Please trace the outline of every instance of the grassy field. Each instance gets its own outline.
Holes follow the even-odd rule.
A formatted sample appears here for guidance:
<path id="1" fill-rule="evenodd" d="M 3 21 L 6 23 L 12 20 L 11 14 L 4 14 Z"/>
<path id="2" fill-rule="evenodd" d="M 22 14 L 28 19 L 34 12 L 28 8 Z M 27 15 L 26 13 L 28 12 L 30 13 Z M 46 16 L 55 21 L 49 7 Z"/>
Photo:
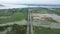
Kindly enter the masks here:
<path id="1" fill-rule="evenodd" d="M 18 21 L 25 20 L 27 17 L 27 10 L 28 12 L 27 8 L 20 8 L 22 9 L 18 8 L 14 9 L 16 8 L 12 9 L 0 9 L 0 25 L 2 23 L 6 23 Z M 9 17 L 10 15 L 10 19 Z M 1 17 L 2 17 L 2 18 L 1 19 Z M 5 17 L 6 17 L 6 18 L 5 19 Z"/>
<path id="2" fill-rule="evenodd" d="M 20 21 L 26 19 L 26 14 L 20 13 L 13 13 L 15 14 L 11 15 L 11 18 L 6 17 L 8 18 L 0 18 L 0 23 L 5 23 L 9 22 Z"/>
<path id="3" fill-rule="evenodd" d="M 38 26 L 34 26 L 34 33 L 37 34 L 60 34 L 60 29 L 56 29 L 46 28 Z"/>

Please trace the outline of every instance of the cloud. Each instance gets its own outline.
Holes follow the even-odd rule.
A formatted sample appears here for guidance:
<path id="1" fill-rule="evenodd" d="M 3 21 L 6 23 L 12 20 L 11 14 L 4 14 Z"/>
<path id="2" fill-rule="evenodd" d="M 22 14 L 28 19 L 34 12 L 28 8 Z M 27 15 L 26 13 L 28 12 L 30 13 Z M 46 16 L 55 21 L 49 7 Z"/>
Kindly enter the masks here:
<path id="1" fill-rule="evenodd" d="M 28 4 L 60 4 L 60 0 L 0 0 L 0 3 L 6 3 L 7 4 L 12 3 L 16 3 L 25 4 L 23 3 Z"/>

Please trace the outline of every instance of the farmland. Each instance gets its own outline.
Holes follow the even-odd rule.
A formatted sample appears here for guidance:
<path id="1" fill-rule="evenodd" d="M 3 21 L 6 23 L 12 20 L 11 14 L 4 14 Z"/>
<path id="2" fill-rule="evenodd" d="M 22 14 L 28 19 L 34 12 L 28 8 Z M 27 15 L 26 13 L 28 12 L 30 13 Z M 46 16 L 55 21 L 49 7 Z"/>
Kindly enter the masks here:
<path id="1" fill-rule="evenodd" d="M 27 15 L 27 12 L 24 12 L 28 10 L 25 9 L 21 10 L 23 9 L 20 10 L 19 8 L 19 12 L 17 9 L 3 9 L 1 10 L 0 11 L 0 23 L 2 23 L 13 22 L 22 20 L 26 19 Z M 23 12 L 23 10 L 24 10 L 24 11 Z"/>
<path id="2" fill-rule="evenodd" d="M 59 27 L 60 23 L 60 9 L 59 11 L 60 8 L 55 8 L 57 9 L 53 8 L 52 9 L 54 10 L 51 10 L 47 8 L 35 7 L 36 8 L 31 8 L 29 9 L 32 9 L 32 19 L 33 29 L 35 34 L 58 34 L 60 33 L 59 30 L 60 32 L 60 25 Z M 29 8 L 12 8 L 14 9 L 0 9 L 0 24 L 4 24 L 4 25 L 8 23 L 10 26 L 6 25 L 7 26 L 2 26 L 0 27 L 0 31 L 5 31 L 7 28 L 9 31 L 8 30 L 6 34 L 26 34 L 27 30 L 26 32 L 27 28 L 27 24 L 28 16 L 28 10 Z M 10 31 L 9 29 L 8 26 L 9 27 L 11 27 Z M 9 24 L 12 23 L 14 25 Z M 58 26 L 58 27 L 57 28 L 57 26 Z M 47 33 L 47 32 L 48 32 L 49 33 Z"/>
<path id="3" fill-rule="evenodd" d="M 39 26 L 35 26 L 34 29 L 34 33 L 37 34 L 60 34 L 60 29 L 56 29 L 46 28 Z"/>

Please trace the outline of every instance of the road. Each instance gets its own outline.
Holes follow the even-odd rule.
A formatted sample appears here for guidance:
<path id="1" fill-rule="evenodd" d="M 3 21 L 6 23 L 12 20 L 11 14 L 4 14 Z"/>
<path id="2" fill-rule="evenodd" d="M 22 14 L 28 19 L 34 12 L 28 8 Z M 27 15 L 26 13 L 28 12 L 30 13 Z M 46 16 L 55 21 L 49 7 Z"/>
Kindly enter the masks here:
<path id="1" fill-rule="evenodd" d="M 28 9 L 28 21 L 27 22 L 28 24 L 27 27 L 28 25 L 27 30 L 27 34 L 34 34 L 33 29 L 32 22 L 32 18 L 31 13 L 32 15 L 31 9 Z"/>

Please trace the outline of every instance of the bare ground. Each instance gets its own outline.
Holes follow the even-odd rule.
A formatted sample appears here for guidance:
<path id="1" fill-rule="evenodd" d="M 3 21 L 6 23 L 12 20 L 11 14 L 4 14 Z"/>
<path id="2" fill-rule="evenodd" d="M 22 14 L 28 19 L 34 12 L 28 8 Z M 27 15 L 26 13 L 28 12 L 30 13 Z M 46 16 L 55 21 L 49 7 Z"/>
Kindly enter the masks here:
<path id="1" fill-rule="evenodd" d="M 34 15 L 36 16 L 37 15 L 39 17 L 40 16 L 40 18 L 42 17 L 51 17 L 53 19 L 56 20 L 58 23 L 52 23 L 48 25 L 41 25 L 40 22 L 33 22 L 33 25 L 37 26 L 50 27 L 50 28 L 60 29 L 60 16 L 55 14 L 35 14 L 36 13 L 32 14 L 33 17 Z M 38 19 L 40 19 L 38 18 Z"/>

